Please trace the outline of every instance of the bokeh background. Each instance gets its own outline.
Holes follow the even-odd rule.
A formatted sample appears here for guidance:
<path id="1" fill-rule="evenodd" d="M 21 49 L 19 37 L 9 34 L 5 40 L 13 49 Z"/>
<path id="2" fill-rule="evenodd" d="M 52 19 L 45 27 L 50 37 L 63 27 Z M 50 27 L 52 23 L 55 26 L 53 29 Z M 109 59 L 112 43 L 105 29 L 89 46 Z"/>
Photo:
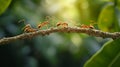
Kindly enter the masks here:
<path id="1" fill-rule="evenodd" d="M 0 16 L 0 38 L 7 37 L 9 37 L 17 35 L 24 33 L 23 32 L 22 28 L 27 24 L 31 24 L 34 28 L 40 23 L 46 20 L 46 16 L 48 16 L 51 18 L 50 23 L 47 28 L 54 27 L 55 27 L 55 24 L 60 21 L 66 22 L 68 23 L 70 27 L 79 26 L 80 24 L 84 24 L 88 25 L 95 22 L 94 27 L 97 29 L 113 32 L 114 31 L 118 31 L 119 24 L 118 25 L 114 25 L 114 21 L 118 23 L 119 23 L 119 19 L 112 19 L 116 16 L 113 15 L 115 15 L 113 11 L 116 10 L 116 4 L 119 8 L 118 2 L 120 2 L 119 0 L 12 0 L 11 4 L 10 5 L 6 11 L 1 15 Z M 52 33 L 52 34 L 45 36 L 39 36 L 29 39 L 21 40 L 0 46 L 0 67 L 82 67 L 85 63 L 94 53 L 100 49 L 103 44 L 109 40 L 108 38 L 104 39 L 99 37 L 90 36 L 86 34 L 72 33 Z M 98 23 L 103 21 L 106 22 L 111 22 L 108 26 L 107 30 L 103 23 Z M 25 20 L 25 24 L 24 22 L 18 23 L 19 21 L 24 19 Z M 109 9 L 105 10 L 106 6 L 110 5 Z M 118 12 L 115 14 L 119 14 L 119 10 L 118 8 Z M 113 7 L 112 12 L 111 10 L 111 6 Z M 41 29 L 48 29 L 45 27 Z M 105 19 L 101 18 L 104 16 Z M 103 13 L 102 15 L 100 14 Z M 115 28 L 114 30 L 112 29 Z"/>

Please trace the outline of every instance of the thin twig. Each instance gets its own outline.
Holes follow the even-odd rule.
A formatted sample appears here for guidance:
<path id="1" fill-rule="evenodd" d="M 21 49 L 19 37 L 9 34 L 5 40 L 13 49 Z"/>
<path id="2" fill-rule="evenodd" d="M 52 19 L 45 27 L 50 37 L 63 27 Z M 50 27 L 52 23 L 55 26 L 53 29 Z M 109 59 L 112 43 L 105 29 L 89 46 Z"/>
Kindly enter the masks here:
<path id="1" fill-rule="evenodd" d="M 3 44 L 4 44 L 18 40 L 27 39 L 28 38 L 32 38 L 39 35 L 43 35 L 41 36 L 47 35 L 51 33 L 60 32 L 74 33 L 86 33 L 86 34 L 98 37 L 109 38 L 116 39 L 120 38 L 120 32 L 108 33 L 110 32 L 104 32 L 99 30 L 86 28 L 74 27 L 60 28 L 59 28 L 55 27 L 57 28 L 52 28 L 44 30 L 39 30 L 35 32 L 25 33 L 15 36 L 11 37 L 5 37 L 1 39 L 0 40 L 0 45 Z"/>

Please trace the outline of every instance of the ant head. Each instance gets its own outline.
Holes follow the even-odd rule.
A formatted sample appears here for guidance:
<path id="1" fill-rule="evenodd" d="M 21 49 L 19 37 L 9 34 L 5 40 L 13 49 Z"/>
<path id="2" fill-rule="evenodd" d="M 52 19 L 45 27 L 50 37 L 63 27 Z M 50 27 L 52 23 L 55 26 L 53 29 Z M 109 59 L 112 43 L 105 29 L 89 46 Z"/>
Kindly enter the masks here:
<path id="1" fill-rule="evenodd" d="M 41 28 L 42 26 L 42 24 L 40 24 L 36 27 Z"/>
<path id="2" fill-rule="evenodd" d="M 59 26 L 63 23 L 61 22 L 59 22 L 55 25 L 58 26 Z"/>
<path id="3" fill-rule="evenodd" d="M 89 28 L 92 29 L 94 29 L 94 26 L 90 24 Z"/>

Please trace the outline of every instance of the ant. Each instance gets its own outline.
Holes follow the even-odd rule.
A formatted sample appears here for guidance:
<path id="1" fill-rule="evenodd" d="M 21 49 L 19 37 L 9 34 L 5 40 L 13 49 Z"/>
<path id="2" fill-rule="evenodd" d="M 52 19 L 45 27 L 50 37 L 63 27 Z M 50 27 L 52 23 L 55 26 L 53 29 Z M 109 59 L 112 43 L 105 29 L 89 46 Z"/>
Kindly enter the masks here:
<path id="1" fill-rule="evenodd" d="M 68 23 L 64 22 L 58 22 L 56 25 L 57 27 L 62 26 L 63 28 L 67 28 L 68 27 Z"/>
<path id="2" fill-rule="evenodd" d="M 46 20 L 48 20 L 43 22 L 43 23 L 38 24 L 37 28 L 40 28 L 48 24 L 49 24 L 50 17 L 48 16 L 46 16 Z"/>
<path id="3" fill-rule="evenodd" d="M 39 24 L 38 27 L 39 28 L 40 28 L 50 23 L 47 21 L 44 22 Z"/>
<path id="4" fill-rule="evenodd" d="M 85 25 L 83 24 L 79 26 L 82 28 L 87 28 L 94 29 L 94 26 L 90 24 L 91 25 Z"/>
<path id="5" fill-rule="evenodd" d="M 26 24 L 28 25 L 25 25 L 24 29 L 23 27 L 24 31 L 25 32 L 27 33 L 32 32 L 36 32 L 38 30 L 33 28 L 32 28 L 30 24 Z"/>
<path id="6" fill-rule="evenodd" d="M 36 32 L 38 30 L 33 28 L 32 28 L 30 24 L 26 24 L 23 28 L 24 32 L 28 33 L 31 32 Z M 25 20 L 23 20 L 25 19 L 21 20 L 17 23 L 24 22 L 25 25 Z"/>

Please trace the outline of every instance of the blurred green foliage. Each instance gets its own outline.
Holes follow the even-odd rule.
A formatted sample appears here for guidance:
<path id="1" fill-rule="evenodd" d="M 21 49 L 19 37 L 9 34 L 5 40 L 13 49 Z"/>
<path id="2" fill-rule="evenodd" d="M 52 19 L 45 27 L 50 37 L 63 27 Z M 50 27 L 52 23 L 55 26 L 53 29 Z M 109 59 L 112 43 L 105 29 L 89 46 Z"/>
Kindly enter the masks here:
<path id="1" fill-rule="evenodd" d="M 98 20 L 98 25 L 101 30 L 106 31 L 112 32 L 119 31 L 120 30 L 119 25 L 117 18 L 116 12 L 117 8 L 115 8 L 114 3 L 109 3 L 107 4 L 106 4 L 104 8 L 101 12 Z"/>
<path id="2" fill-rule="evenodd" d="M 119 49 L 120 45 L 119 46 L 120 39 L 116 39 L 118 40 L 113 40 L 115 41 L 111 40 L 104 44 L 102 48 L 94 55 L 93 56 L 85 65 L 84 67 L 118 67 L 120 64 L 119 65 L 120 59 L 119 60 L 120 56 L 120 47 Z"/>
<path id="3" fill-rule="evenodd" d="M 51 16 L 48 27 L 56 27 L 56 23 L 60 21 L 66 22 L 70 25 L 69 26 L 73 27 L 76 25 L 85 24 L 89 25 L 90 24 L 94 24 L 95 28 L 104 31 L 112 32 L 117 31 L 119 31 L 119 27 L 120 22 L 119 17 L 120 19 L 120 5 L 119 7 L 120 0 L 70 0 L 12 0 L 9 7 L 8 8 L 0 17 L 0 38 L 14 36 L 23 33 L 23 32 L 22 28 L 28 23 L 32 25 L 32 27 L 36 28 L 37 24 L 46 20 L 45 17 L 47 16 Z M 70 33 L 53 33 L 47 36 L 40 36 L 30 39 L 15 41 L 17 42 L 7 44 L 0 46 L 0 67 L 50 67 L 82 67 L 85 63 L 94 53 L 100 49 L 103 44 L 110 40 L 111 39 L 104 39 L 99 37 L 95 37 L 84 34 Z M 25 19 L 25 23 L 21 22 L 22 23 L 18 23 L 19 21 Z M 42 28 L 46 30 L 47 27 Z M 107 20 L 107 21 L 104 20 L 108 19 Z"/>
<path id="4" fill-rule="evenodd" d="M 11 0 L 0 0 L 0 15 L 5 11 L 11 2 Z"/>

